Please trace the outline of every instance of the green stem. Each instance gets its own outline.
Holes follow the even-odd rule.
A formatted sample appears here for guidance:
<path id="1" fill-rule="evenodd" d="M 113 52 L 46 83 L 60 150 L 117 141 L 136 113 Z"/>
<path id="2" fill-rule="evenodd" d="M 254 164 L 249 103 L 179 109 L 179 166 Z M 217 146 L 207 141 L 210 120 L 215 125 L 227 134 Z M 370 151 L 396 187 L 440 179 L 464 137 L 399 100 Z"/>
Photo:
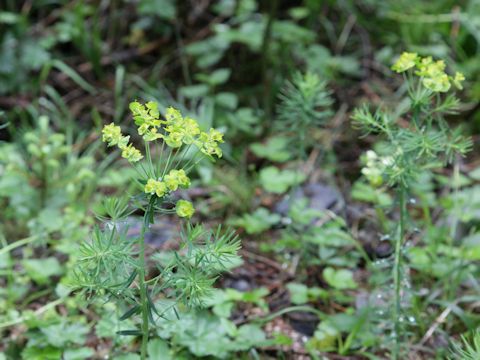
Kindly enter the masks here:
<path id="1" fill-rule="evenodd" d="M 164 168 L 164 170 L 162 174 L 162 180 L 167 173 L 168 173 L 170 165 L 171 158 L 172 154 L 172 150 L 170 148 L 166 164 Z"/>
<path id="2" fill-rule="evenodd" d="M 398 360 L 400 351 L 400 335 L 401 297 L 401 259 L 402 255 L 401 252 L 405 237 L 406 215 L 406 198 L 405 200 L 406 190 L 402 184 L 399 191 L 400 222 L 398 234 L 396 239 L 394 259 L 394 267 L 393 271 L 394 283 L 394 307 L 393 311 L 394 331 L 395 342 L 392 354 L 392 359 Z"/>
<path id="3" fill-rule="evenodd" d="M 266 26 L 263 34 L 262 47 L 262 72 L 264 91 L 263 98 L 264 104 L 264 109 L 267 120 L 271 118 L 272 112 L 272 102 L 271 93 L 272 83 L 271 70 L 270 68 L 272 64 L 270 62 L 270 45 L 272 38 L 272 29 L 276 16 L 278 5 L 278 0 L 270 0 L 270 6 L 268 10 L 268 17 Z"/>
<path id="4" fill-rule="evenodd" d="M 51 309 L 62 303 L 66 298 L 67 297 L 62 297 L 52 302 L 48 303 L 40 308 L 34 312 L 34 314 L 37 318 L 42 314 Z M 0 329 L 8 328 L 8 327 L 20 324 L 26 320 L 27 320 L 27 318 L 22 316 L 14 320 L 7 321 L 2 323 L 0 323 Z"/>
<path id="5" fill-rule="evenodd" d="M 450 235 L 448 238 L 448 245 L 453 248 L 455 239 L 457 234 L 457 230 L 461 214 L 460 215 L 461 210 L 460 206 L 458 199 L 458 195 L 460 184 L 460 165 L 458 159 L 455 159 L 452 178 L 452 190 L 454 198 L 452 222 L 450 228 Z M 447 299 L 454 299 L 455 297 L 458 280 L 459 280 L 463 273 L 461 268 L 457 271 L 451 271 L 451 281 L 446 282 L 447 288 L 445 292 Z M 460 265 L 464 262 L 461 258 Z"/>
<path id="6" fill-rule="evenodd" d="M 145 360 L 147 355 L 147 351 L 149 331 L 148 306 L 147 291 L 147 287 L 145 279 L 145 270 L 146 266 L 145 255 L 145 232 L 150 223 L 150 217 L 153 211 L 154 201 L 150 201 L 144 215 L 141 233 L 138 240 L 139 250 L 139 268 L 138 272 L 139 276 L 139 285 L 141 305 L 142 322 L 141 329 L 142 333 L 141 356 L 141 360 Z"/>
<path id="7" fill-rule="evenodd" d="M 382 208 L 380 204 L 380 196 L 379 192 L 380 190 L 376 191 L 375 190 L 375 195 L 377 206 L 375 206 L 375 211 L 378 219 L 379 219 L 382 229 L 386 234 L 389 230 L 389 227 L 388 220 L 383 209 Z"/>
<path id="8" fill-rule="evenodd" d="M 45 155 L 42 155 L 40 160 L 41 164 L 41 178 L 40 199 L 40 207 L 41 209 L 45 208 L 47 199 L 48 184 L 47 165 Z"/>
<path id="9" fill-rule="evenodd" d="M 1 248 L 0 249 L 0 256 L 11 251 L 16 248 L 30 243 L 33 242 L 38 239 L 38 235 L 34 235 L 17 241 Z"/>

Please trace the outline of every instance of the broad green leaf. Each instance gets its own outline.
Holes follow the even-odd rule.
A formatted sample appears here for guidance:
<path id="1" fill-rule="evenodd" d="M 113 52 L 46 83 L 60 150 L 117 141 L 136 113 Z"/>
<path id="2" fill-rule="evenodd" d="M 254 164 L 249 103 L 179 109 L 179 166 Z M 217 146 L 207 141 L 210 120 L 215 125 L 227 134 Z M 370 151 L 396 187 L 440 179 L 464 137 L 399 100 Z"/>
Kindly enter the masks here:
<path id="1" fill-rule="evenodd" d="M 392 205 L 393 201 L 389 194 L 386 193 L 380 189 L 376 189 L 364 182 L 358 181 L 354 183 L 351 193 L 352 199 L 356 200 L 370 203 L 378 205 L 383 207 L 387 207 Z"/>
<path id="2" fill-rule="evenodd" d="M 318 325 L 317 329 L 314 334 L 313 338 L 310 339 L 306 345 L 307 349 L 310 349 L 320 351 L 333 351 L 336 347 L 336 343 L 337 339 L 340 334 L 338 330 L 333 326 L 328 321 L 323 321 Z"/>
<path id="3" fill-rule="evenodd" d="M 157 338 L 154 339 L 150 340 L 149 341 L 147 351 L 149 359 L 152 360 L 162 359 L 163 360 L 172 360 L 173 358 L 170 352 L 169 346 L 165 340 Z"/>
<path id="4" fill-rule="evenodd" d="M 260 233 L 267 230 L 272 226 L 280 222 L 281 218 L 280 215 L 268 212 L 268 209 L 262 207 L 257 209 L 254 213 L 250 214 L 244 214 L 243 216 L 232 221 L 234 225 L 243 227 L 248 234 L 255 234 Z"/>
<path id="5" fill-rule="evenodd" d="M 115 360 L 140 360 L 140 356 L 136 354 L 130 353 L 128 354 L 123 354 L 116 356 L 115 355 Z"/>
<path id="6" fill-rule="evenodd" d="M 82 348 L 72 349 L 68 349 L 64 352 L 63 356 L 63 360 L 79 360 L 90 359 L 95 355 L 95 351 L 91 348 L 85 347 L 80 347 Z"/>
<path id="7" fill-rule="evenodd" d="M 154 15 L 166 20 L 173 20 L 176 15 L 176 0 L 141 0 L 137 6 L 140 14 L 143 15 Z"/>
<path id="8" fill-rule="evenodd" d="M 43 259 L 27 259 L 22 262 L 24 268 L 27 273 L 33 280 L 39 284 L 46 284 L 51 276 L 58 276 L 62 275 L 64 270 L 58 261 L 55 257 L 51 257 Z"/>
<path id="9" fill-rule="evenodd" d="M 89 331 L 89 327 L 81 323 L 68 323 L 64 321 L 59 324 L 52 325 L 41 328 L 41 332 L 46 336 L 48 343 L 54 346 L 59 347 L 63 347 L 68 344 L 76 344 L 81 345 L 85 343 L 85 336 Z"/>
<path id="10" fill-rule="evenodd" d="M 198 84 L 196 85 L 184 86 L 179 89 L 180 94 L 187 98 L 199 98 L 204 96 L 208 94 L 209 89 L 208 85 L 202 84 Z"/>
<path id="11" fill-rule="evenodd" d="M 231 69 L 227 68 L 220 68 L 208 74 L 197 74 L 196 77 L 197 80 L 209 85 L 210 86 L 217 86 L 222 84 L 226 82 L 229 78 L 231 73 Z"/>
<path id="12" fill-rule="evenodd" d="M 22 359 L 27 360 L 57 360 L 61 359 L 62 353 L 61 349 L 51 346 L 42 347 L 38 346 L 28 346 L 22 353 Z"/>
<path id="13" fill-rule="evenodd" d="M 192 354 L 199 357 L 208 356 L 213 356 L 222 358 L 226 357 L 230 350 L 233 342 L 229 339 L 227 330 L 219 318 L 205 311 L 196 312 L 192 311 L 180 314 L 179 319 L 171 319 L 162 323 L 162 329 L 159 330 L 159 336 L 166 337 L 174 336 L 175 342 L 179 345 L 187 347 Z"/>
<path id="14" fill-rule="evenodd" d="M 258 156 L 269 160 L 275 162 L 285 162 L 291 158 L 291 154 L 287 147 L 289 141 L 287 137 L 277 136 L 269 139 L 264 143 L 253 143 L 250 147 L 253 152 Z"/>
<path id="15" fill-rule="evenodd" d="M 225 92 L 221 92 L 216 95 L 216 103 L 220 106 L 230 110 L 235 110 L 238 104 L 238 98 L 235 93 Z"/>
<path id="16" fill-rule="evenodd" d="M 299 283 L 291 283 L 287 284 L 287 286 L 288 291 L 289 289 L 290 295 L 290 299 L 292 303 L 297 305 L 304 304 L 308 302 L 308 288 L 306 285 Z"/>
<path id="17" fill-rule="evenodd" d="M 260 182 L 264 189 L 270 192 L 280 194 L 285 192 L 292 186 L 297 185 L 303 182 L 306 178 L 305 174 L 298 171 L 288 170 L 280 170 L 274 166 L 270 166 L 265 168 L 260 171 Z"/>
<path id="18" fill-rule="evenodd" d="M 350 270 L 344 269 L 335 269 L 331 267 L 326 267 L 323 272 L 323 276 L 326 282 L 331 286 L 337 289 L 353 289 L 357 288 L 357 283 L 354 281 L 353 274 Z"/>
<path id="19" fill-rule="evenodd" d="M 265 333 L 263 331 L 258 325 L 248 324 L 241 326 L 238 330 L 237 335 L 234 342 L 233 348 L 237 351 L 247 351 L 251 348 L 256 346 L 260 346 L 266 339 Z"/>

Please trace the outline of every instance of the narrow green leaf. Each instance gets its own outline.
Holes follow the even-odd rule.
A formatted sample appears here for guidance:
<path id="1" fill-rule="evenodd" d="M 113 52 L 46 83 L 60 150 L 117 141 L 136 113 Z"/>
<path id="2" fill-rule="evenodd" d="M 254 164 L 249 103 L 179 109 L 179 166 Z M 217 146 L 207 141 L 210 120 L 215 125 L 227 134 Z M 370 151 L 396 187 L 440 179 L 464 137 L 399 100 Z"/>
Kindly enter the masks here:
<path id="1" fill-rule="evenodd" d="M 142 334 L 142 332 L 138 330 L 121 330 L 116 332 L 118 335 L 125 336 L 141 336 Z"/>
<path id="2" fill-rule="evenodd" d="M 119 319 L 121 321 L 125 320 L 136 314 L 140 312 L 141 307 L 139 305 L 135 305 L 123 314 Z"/>
<path id="3" fill-rule="evenodd" d="M 72 68 L 65 63 L 57 59 L 56 59 L 52 61 L 52 66 L 59 70 L 65 74 L 69 77 L 78 85 L 86 91 L 93 95 L 97 93 L 96 89 L 85 80 Z"/>

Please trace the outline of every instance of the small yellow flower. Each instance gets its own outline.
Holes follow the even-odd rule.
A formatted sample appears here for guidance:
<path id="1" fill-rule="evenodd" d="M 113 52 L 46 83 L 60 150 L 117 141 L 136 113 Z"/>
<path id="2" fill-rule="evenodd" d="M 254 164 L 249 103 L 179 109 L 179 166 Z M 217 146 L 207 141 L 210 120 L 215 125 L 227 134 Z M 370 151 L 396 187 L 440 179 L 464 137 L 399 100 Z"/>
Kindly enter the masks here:
<path id="1" fill-rule="evenodd" d="M 197 145 L 204 154 L 211 156 L 215 155 L 220 158 L 222 155 L 222 151 L 218 144 L 223 142 L 223 134 L 213 128 L 209 130 L 209 133 L 203 132 L 200 135 L 196 143 Z"/>
<path id="2" fill-rule="evenodd" d="M 166 119 L 167 124 L 174 124 L 182 120 L 182 116 L 179 110 L 176 109 L 172 107 L 168 107 L 170 108 L 167 108 L 165 117 Z"/>
<path id="3" fill-rule="evenodd" d="M 145 106 L 147 108 L 149 113 L 152 117 L 157 118 L 159 117 L 158 103 L 153 101 L 150 101 L 146 103 Z"/>
<path id="4" fill-rule="evenodd" d="M 161 134 L 159 134 L 157 128 L 152 128 L 148 130 L 143 134 L 143 139 L 146 141 L 153 141 L 165 137 Z"/>
<path id="5" fill-rule="evenodd" d="M 182 135 L 180 132 L 170 132 L 168 136 L 165 137 L 165 141 L 167 145 L 173 148 L 177 148 L 181 147 L 182 143 L 183 136 Z"/>
<path id="6" fill-rule="evenodd" d="M 165 183 L 163 182 L 159 182 L 157 185 L 156 190 L 155 192 L 158 197 L 163 197 L 167 192 L 167 187 Z"/>
<path id="7" fill-rule="evenodd" d="M 143 157 L 143 156 L 139 150 L 135 148 L 132 144 L 130 144 L 122 148 L 122 152 L 121 156 L 126 159 L 130 162 L 136 162 L 140 161 Z"/>
<path id="8" fill-rule="evenodd" d="M 188 117 L 184 119 L 182 130 L 183 140 L 182 138 L 183 143 L 187 144 L 188 145 L 193 143 L 194 141 L 195 135 L 196 137 L 200 133 L 200 129 L 198 123 L 193 119 Z"/>
<path id="9" fill-rule="evenodd" d="M 222 143 L 224 142 L 223 138 L 223 134 L 217 130 L 212 128 L 211 128 L 209 132 L 209 135 L 212 140 L 218 143 Z"/>
<path id="10" fill-rule="evenodd" d="M 177 177 L 179 185 L 182 187 L 187 188 L 189 187 L 191 183 L 189 178 L 186 174 L 186 172 L 182 169 L 176 171 L 175 176 Z"/>
<path id="11" fill-rule="evenodd" d="M 107 143 L 108 145 L 109 146 L 122 145 L 122 146 L 127 144 L 130 137 L 126 136 L 122 136 L 121 129 L 118 125 L 117 127 L 113 122 L 108 125 L 105 125 L 102 130 L 102 141 Z"/>
<path id="12" fill-rule="evenodd" d="M 439 60 L 434 63 L 431 57 L 427 57 L 422 59 L 422 60 L 418 66 L 418 70 L 415 74 L 421 77 L 428 77 L 433 78 L 438 77 L 445 74 L 445 68 L 446 66 L 444 60 Z"/>
<path id="13" fill-rule="evenodd" d="M 159 197 L 163 197 L 167 192 L 167 186 L 164 182 L 153 179 L 148 179 L 147 183 L 144 188 L 144 192 L 148 194 L 155 194 Z"/>
<path id="14" fill-rule="evenodd" d="M 170 191 L 175 191 L 177 190 L 179 186 L 184 188 L 188 188 L 191 184 L 190 180 L 183 169 L 179 169 L 181 170 L 171 170 L 165 177 L 165 182 Z"/>
<path id="15" fill-rule="evenodd" d="M 155 186 L 157 182 L 155 179 L 148 179 L 147 183 L 144 188 L 144 192 L 150 194 L 156 193 L 155 192 Z"/>
<path id="16" fill-rule="evenodd" d="M 463 88 L 462 82 L 466 79 L 465 78 L 464 74 L 460 72 L 456 72 L 454 77 L 452 78 L 452 82 L 455 87 L 460 90 L 464 89 Z"/>
<path id="17" fill-rule="evenodd" d="M 195 210 L 192 203 L 188 201 L 184 200 L 179 200 L 176 205 L 176 214 L 180 217 L 191 218 L 195 212 Z"/>
<path id="18" fill-rule="evenodd" d="M 200 129 L 197 121 L 189 117 L 183 118 L 180 112 L 175 109 L 171 107 L 167 109 L 166 120 L 167 125 L 164 130 L 169 134 L 166 139 L 167 145 L 175 148 L 179 147 L 183 144 L 191 144 L 195 141 L 195 137 L 200 133 Z"/>
<path id="19" fill-rule="evenodd" d="M 403 52 L 399 58 L 396 62 L 392 67 L 392 70 L 396 71 L 398 73 L 404 72 L 409 69 L 414 67 L 417 63 L 418 57 L 417 53 L 415 53 Z"/>
<path id="20" fill-rule="evenodd" d="M 421 77 L 423 76 L 427 76 L 427 70 L 429 67 L 433 62 L 432 57 L 430 56 L 423 58 L 418 62 L 417 67 L 418 70 L 415 73 L 416 75 Z"/>
<path id="21" fill-rule="evenodd" d="M 439 74 L 433 77 L 427 77 L 422 79 L 422 82 L 425 87 L 430 90 L 434 92 L 446 92 L 450 89 L 451 85 L 447 74 L 443 73 L 444 74 Z"/>
<path id="22" fill-rule="evenodd" d="M 162 122 L 159 118 L 158 104 L 154 102 L 147 102 L 144 106 L 140 103 L 135 101 L 135 102 L 130 103 L 129 107 L 132 113 L 135 123 L 138 127 L 138 131 L 139 135 L 142 135 L 145 141 L 152 141 L 157 139 L 161 137 L 161 136 L 157 134 L 159 128 Z"/>
<path id="23" fill-rule="evenodd" d="M 149 125 L 146 123 L 144 123 L 138 127 L 138 133 L 139 135 L 143 135 L 149 131 Z"/>

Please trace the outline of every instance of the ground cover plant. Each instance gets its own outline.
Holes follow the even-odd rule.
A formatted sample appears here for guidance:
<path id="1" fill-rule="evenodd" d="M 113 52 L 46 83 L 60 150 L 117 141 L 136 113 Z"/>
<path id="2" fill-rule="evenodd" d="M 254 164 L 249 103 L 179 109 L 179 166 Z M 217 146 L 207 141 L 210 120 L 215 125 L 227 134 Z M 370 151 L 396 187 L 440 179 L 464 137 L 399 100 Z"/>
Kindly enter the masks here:
<path id="1" fill-rule="evenodd" d="M 160 0 L 4 1 L 0 3 L 0 359 L 477 359 L 479 354 L 480 166 L 478 155 L 479 110 L 480 4 L 477 0 L 421 2 L 409 1 L 268 1 L 246 0 L 192 1 Z"/>

